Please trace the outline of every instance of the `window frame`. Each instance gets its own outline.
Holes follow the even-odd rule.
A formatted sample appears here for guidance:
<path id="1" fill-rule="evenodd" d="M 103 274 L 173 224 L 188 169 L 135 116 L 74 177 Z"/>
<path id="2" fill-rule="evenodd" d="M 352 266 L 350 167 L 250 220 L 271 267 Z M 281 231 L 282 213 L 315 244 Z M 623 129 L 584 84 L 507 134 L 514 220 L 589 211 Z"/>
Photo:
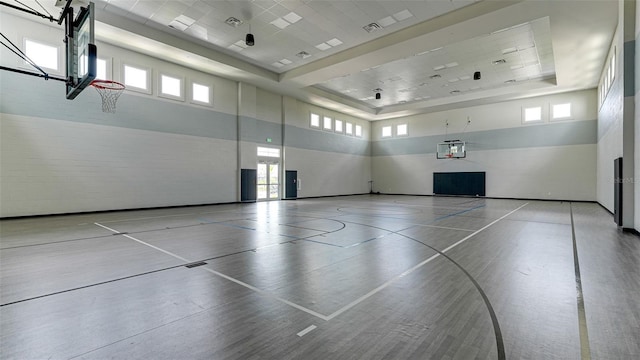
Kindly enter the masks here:
<path id="1" fill-rule="evenodd" d="M 409 136 L 408 129 L 408 125 L 407 123 L 403 123 L 401 124 L 397 124 L 396 127 L 396 136 L 401 137 Z M 403 126 L 404 126 L 405 130 L 401 135 L 400 131 L 400 127 Z"/>
<path id="2" fill-rule="evenodd" d="M 534 106 L 522 106 L 521 120 L 522 124 L 526 125 L 543 123 L 544 121 L 544 115 L 543 106 L 541 105 L 538 105 Z M 539 119 L 531 120 L 527 120 L 527 110 L 532 109 L 537 109 L 535 108 L 539 109 L 539 113 L 540 117 Z"/>
<path id="3" fill-rule="evenodd" d="M 158 72 L 157 77 L 157 93 L 159 97 L 165 98 L 173 100 L 184 101 L 185 99 L 185 78 L 181 76 L 177 76 L 173 74 L 165 72 Z M 179 85 L 180 95 L 177 96 L 175 95 L 163 92 L 163 84 L 164 82 L 163 77 L 174 79 L 179 81 Z"/>
<path id="4" fill-rule="evenodd" d="M 126 90 L 146 94 L 153 94 L 153 89 L 152 85 L 153 81 L 153 72 L 150 67 L 146 66 L 139 65 L 135 63 L 123 62 L 121 68 L 121 77 L 122 83 L 126 86 Z M 146 80 L 146 89 L 142 88 L 132 85 L 126 84 L 126 68 L 129 67 L 139 70 L 146 71 L 147 75 Z"/>
<path id="5" fill-rule="evenodd" d="M 56 50 L 56 56 L 57 68 L 52 68 L 38 64 L 37 65 L 44 69 L 48 70 L 52 74 L 62 74 L 66 73 L 66 64 L 64 60 L 64 52 L 62 46 L 58 45 L 46 41 L 38 40 L 34 39 L 30 37 L 23 37 L 23 48 L 25 55 L 26 55 L 33 59 L 27 52 L 27 42 L 31 42 L 42 46 L 46 46 L 52 48 Z M 30 70 L 34 69 L 31 64 L 19 58 L 19 67 Z"/>
<path id="6" fill-rule="evenodd" d="M 326 131 L 333 131 L 333 118 L 327 115 L 324 115 L 322 118 L 322 129 Z M 328 121 L 329 126 L 327 126 L 327 119 Z"/>
<path id="7" fill-rule="evenodd" d="M 559 103 L 554 103 L 550 104 L 550 113 L 549 115 L 550 121 L 555 121 L 572 120 L 573 118 L 573 114 L 572 103 L 570 102 L 557 102 Z M 555 107 L 558 106 L 562 106 L 564 105 L 568 105 L 568 110 L 569 114 L 566 116 L 558 117 L 554 116 L 555 114 Z"/>
<path id="8" fill-rule="evenodd" d="M 312 112 L 310 112 L 309 121 L 310 121 L 309 123 L 311 128 L 315 128 L 317 129 L 321 128 L 321 118 L 320 114 Z M 314 120 L 314 116 L 316 120 L 317 118 L 317 125 L 315 125 L 313 124 Z"/>
<path id="9" fill-rule="evenodd" d="M 344 121 L 339 119 L 335 118 L 333 122 L 334 127 L 334 131 L 341 134 L 344 133 Z M 338 124 L 340 124 L 340 129 L 338 129 Z"/>
<path id="10" fill-rule="evenodd" d="M 362 134 L 363 129 L 361 125 L 355 124 L 354 129 L 355 129 L 354 133 L 356 137 L 363 137 L 363 132 Z"/>
<path id="11" fill-rule="evenodd" d="M 389 138 L 393 136 L 393 126 L 391 125 L 385 125 L 381 127 L 381 138 Z"/>
<path id="12" fill-rule="evenodd" d="M 355 135 L 354 134 L 354 124 L 351 122 L 346 121 L 345 124 L 345 134 L 351 136 Z M 347 129 L 352 128 L 349 130 Z"/>
<path id="13" fill-rule="evenodd" d="M 192 104 L 213 107 L 213 100 L 214 99 L 213 94 L 214 89 L 213 85 L 207 83 L 199 82 L 191 80 L 189 82 L 190 86 L 187 88 L 188 92 L 189 102 Z M 194 85 L 202 86 L 207 87 L 209 91 L 208 96 L 208 102 L 204 102 L 196 99 L 194 99 Z"/>

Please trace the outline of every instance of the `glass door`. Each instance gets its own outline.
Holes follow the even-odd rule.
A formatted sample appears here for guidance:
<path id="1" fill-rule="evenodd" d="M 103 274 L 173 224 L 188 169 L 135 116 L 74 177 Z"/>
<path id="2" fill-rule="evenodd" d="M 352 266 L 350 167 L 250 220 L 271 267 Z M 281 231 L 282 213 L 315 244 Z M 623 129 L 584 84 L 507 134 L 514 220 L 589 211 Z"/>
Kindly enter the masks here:
<path id="1" fill-rule="evenodd" d="M 260 160 L 258 164 L 257 173 L 257 200 L 275 200 L 279 199 L 279 162 Z"/>

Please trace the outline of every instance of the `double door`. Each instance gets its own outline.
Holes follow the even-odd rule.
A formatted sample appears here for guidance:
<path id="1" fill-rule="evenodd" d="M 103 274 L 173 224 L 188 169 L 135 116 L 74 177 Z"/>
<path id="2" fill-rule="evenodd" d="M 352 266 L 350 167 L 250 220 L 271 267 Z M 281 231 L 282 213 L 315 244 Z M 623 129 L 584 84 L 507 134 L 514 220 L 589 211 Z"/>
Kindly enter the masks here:
<path id="1" fill-rule="evenodd" d="M 279 177 L 280 173 L 279 162 L 272 160 L 259 160 L 257 171 L 257 200 L 277 200 L 281 197 L 279 195 L 280 186 Z"/>

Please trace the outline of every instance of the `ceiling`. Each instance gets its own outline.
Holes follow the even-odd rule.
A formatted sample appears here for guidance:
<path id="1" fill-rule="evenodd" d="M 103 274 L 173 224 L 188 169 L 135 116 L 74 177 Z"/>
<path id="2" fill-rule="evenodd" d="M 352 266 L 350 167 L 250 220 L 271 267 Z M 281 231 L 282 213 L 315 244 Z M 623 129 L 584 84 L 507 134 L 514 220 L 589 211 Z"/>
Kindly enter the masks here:
<path id="1" fill-rule="evenodd" d="M 376 120 L 524 97 L 596 87 L 617 23 L 617 2 L 608 0 L 530 0 L 518 1 L 496 0 L 358 0 L 94 0 L 96 8 L 96 36 L 99 40 L 142 52 L 177 63 L 295 97 L 314 104 L 370 120 Z M 255 46 L 246 46 L 244 38 L 250 31 L 255 37 Z M 55 0 L 38 0 L 47 7 Z M 481 78 L 473 80 L 477 71 Z M 230 17 L 235 26 L 227 23 Z"/>

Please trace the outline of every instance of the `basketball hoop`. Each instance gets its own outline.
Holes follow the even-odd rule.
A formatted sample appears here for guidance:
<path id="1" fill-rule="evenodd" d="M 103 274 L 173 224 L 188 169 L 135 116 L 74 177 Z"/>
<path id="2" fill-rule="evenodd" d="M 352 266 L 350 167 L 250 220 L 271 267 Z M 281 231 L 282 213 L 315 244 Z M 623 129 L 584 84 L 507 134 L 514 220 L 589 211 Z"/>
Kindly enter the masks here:
<path id="1" fill-rule="evenodd" d="M 116 111 L 116 103 L 119 97 L 122 93 L 126 86 L 118 82 L 110 80 L 94 80 L 89 84 L 97 90 L 100 95 L 102 99 L 102 112 L 115 113 Z"/>

